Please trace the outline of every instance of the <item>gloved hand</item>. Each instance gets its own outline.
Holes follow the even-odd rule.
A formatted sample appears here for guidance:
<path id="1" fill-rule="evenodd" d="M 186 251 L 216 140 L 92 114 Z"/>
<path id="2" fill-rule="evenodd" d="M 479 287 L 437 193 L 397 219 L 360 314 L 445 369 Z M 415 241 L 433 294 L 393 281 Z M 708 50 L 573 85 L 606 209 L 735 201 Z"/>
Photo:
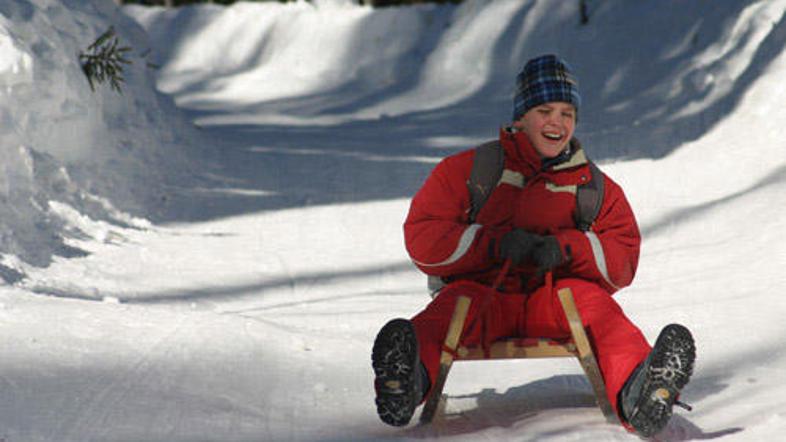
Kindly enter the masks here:
<path id="1" fill-rule="evenodd" d="M 542 272 L 548 271 L 560 265 L 564 262 L 564 257 L 558 240 L 553 236 L 545 236 L 539 237 L 539 241 L 532 250 L 532 258 L 539 271 Z"/>
<path id="2" fill-rule="evenodd" d="M 511 260 L 512 265 L 518 265 L 532 261 L 532 255 L 533 251 L 539 244 L 543 242 L 543 238 L 539 235 L 531 233 L 521 229 L 514 229 L 504 235 L 500 242 L 498 255 L 493 257 L 503 260 Z"/>

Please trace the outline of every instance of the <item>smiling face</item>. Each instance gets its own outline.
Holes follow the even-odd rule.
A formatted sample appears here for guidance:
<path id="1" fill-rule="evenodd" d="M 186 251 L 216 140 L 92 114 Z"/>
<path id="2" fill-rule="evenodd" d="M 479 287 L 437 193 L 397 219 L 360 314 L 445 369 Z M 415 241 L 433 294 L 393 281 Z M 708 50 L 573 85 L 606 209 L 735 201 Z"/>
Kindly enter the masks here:
<path id="1" fill-rule="evenodd" d="M 534 107 L 526 112 L 521 118 L 513 123 L 513 127 L 526 133 L 539 155 L 544 158 L 554 158 L 564 150 L 572 138 L 575 130 L 576 118 L 576 110 L 572 104 L 561 102 L 549 102 Z"/>

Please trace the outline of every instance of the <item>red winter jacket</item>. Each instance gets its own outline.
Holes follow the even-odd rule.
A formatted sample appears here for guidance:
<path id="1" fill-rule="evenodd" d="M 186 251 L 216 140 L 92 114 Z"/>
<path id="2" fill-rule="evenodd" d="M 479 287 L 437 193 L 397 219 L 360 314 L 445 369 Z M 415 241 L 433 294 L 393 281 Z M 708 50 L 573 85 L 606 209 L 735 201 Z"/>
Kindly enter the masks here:
<path id="1" fill-rule="evenodd" d="M 469 223 L 470 198 L 467 184 L 474 159 L 474 148 L 446 158 L 438 164 L 413 199 L 404 227 L 406 247 L 414 263 L 425 273 L 441 277 L 448 281 L 467 279 L 490 285 L 501 268 L 501 262 L 492 256 L 503 235 L 514 228 L 521 228 L 534 233 L 555 235 L 568 261 L 553 271 L 556 278 L 574 277 L 594 281 L 612 293 L 631 283 L 637 267 L 641 240 L 637 222 L 620 186 L 604 175 L 605 192 L 600 213 L 589 231 L 585 233 L 575 228 L 576 186 L 592 177 L 582 148 L 575 149 L 566 161 L 544 168 L 539 156 L 524 133 L 501 129 L 499 140 L 505 151 L 505 164 L 502 178 L 478 214 L 474 223 Z M 522 265 L 510 271 L 504 283 L 505 292 L 522 292 L 533 288 L 536 269 L 529 265 Z"/>

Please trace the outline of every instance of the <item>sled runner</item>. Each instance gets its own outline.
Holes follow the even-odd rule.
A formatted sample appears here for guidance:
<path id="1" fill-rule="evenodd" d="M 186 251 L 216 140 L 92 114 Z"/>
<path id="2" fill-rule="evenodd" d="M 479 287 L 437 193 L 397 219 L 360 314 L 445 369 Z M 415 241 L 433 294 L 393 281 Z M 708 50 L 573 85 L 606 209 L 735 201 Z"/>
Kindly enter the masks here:
<path id="1" fill-rule="evenodd" d="M 596 359 L 590 345 L 573 298 L 572 292 L 568 287 L 558 291 L 558 296 L 566 315 L 571 331 L 571 338 L 563 340 L 555 340 L 539 338 L 514 338 L 497 341 L 487 348 L 458 346 L 471 302 L 470 297 L 462 296 L 458 298 L 447 334 L 440 360 L 440 370 L 432 391 L 421 413 L 420 422 L 426 424 L 431 422 L 436 415 L 443 413 L 447 398 L 442 393 L 449 371 L 454 361 L 494 359 L 513 359 L 567 357 L 574 357 L 578 359 L 594 391 L 597 403 L 609 423 L 620 423 L 607 397 L 606 390 Z"/>

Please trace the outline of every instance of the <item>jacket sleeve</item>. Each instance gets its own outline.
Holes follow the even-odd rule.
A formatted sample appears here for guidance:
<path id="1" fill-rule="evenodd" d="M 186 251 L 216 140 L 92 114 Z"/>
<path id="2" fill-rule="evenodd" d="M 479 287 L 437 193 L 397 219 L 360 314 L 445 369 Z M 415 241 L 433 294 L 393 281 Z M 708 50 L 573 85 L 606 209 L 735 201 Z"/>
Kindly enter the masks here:
<path id="1" fill-rule="evenodd" d="M 605 188 L 603 204 L 597 218 L 589 231 L 583 232 L 577 229 L 563 229 L 556 234 L 564 255 L 570 257 L 568 273 L 575 276 L 595 281 L 612 293 L 631 284 L 637 269 L 641 240 L 638 224 L 621 187 L 605 176 Z"/>
<path id="2" fill-rule="evenodd" d="M 470 204 L 467 183 L 471 169 L 473 153 L 466 153 L 446 158 L 437 165 L 413 199 L 404 226 L 404 232 L 406 248 L 412 260 L 420 270 L 427 274 L 442 277 L 481 270 L 494 264 L 489 251 L 505 231 L 498 228 L 487 227 L 476 223 L 468 224 L 468 215 Z"/>

